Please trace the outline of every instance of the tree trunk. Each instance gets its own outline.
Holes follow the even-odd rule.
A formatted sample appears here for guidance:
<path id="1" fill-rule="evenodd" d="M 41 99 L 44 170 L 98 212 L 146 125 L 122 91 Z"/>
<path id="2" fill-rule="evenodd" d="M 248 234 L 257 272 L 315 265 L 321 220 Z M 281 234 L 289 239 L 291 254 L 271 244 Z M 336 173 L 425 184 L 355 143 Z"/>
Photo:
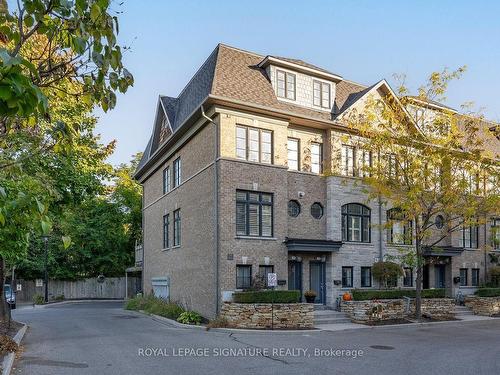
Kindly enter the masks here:
<path id="1" fill-rule="evenodd" d="M 415 312 L 416 318 L 419 322 L 421 319 L 421 295 L 423 280 L 423 262 L 421 245 L 419 240 L 417 238 L 416 243 L 416 247 L 417 267 L 416 284 L 415 307 Z"/>
<path id="2" fill-rule="evenodd" d="M 4 259 L 1 255 L 0 258 L 0 320 L 4 322 L 8 322 L 9 320 L 9 312 L 5 298 L 4 288 L 5 278 L 5 263 Z"/>

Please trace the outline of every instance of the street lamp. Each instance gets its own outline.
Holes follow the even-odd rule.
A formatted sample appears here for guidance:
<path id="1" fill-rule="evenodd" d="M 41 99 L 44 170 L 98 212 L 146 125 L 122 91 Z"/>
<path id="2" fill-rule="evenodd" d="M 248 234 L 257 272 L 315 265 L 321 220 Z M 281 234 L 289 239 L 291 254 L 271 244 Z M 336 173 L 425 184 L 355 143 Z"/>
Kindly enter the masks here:
<path id="1" fill-rule="evenodd" d="M 45 235 L 42 238 L 44 242 L 45 246 L 45 269 L 44 274 L 45 292 L 45 303 L 48 303 L 48 244 L 49 236 Z"/>

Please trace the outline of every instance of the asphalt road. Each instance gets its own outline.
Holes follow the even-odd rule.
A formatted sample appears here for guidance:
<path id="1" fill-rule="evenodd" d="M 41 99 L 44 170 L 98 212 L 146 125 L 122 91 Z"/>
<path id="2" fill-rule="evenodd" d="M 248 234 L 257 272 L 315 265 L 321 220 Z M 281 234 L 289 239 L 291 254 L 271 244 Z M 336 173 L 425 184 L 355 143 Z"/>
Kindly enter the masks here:
<path id="1" fill-rule="evenodd" d="M 252 374 L 381 374 L 475 374 L 500 374 L 500 320 L 445 324 L 415 327 L 383 327 L 333 332 L 266 333 L 230 333 L 177 328 L 122 309 L 122 302 L 87 302 L 16 310 L 13 315 L 16 320 L 28 323 L 30 327 L 23 341 L 24 351 L 15 365 L 14 375 L 63 375 L 82 374 L 125 375 L 129 374 L 162 375 L 229 374 L 233 375 Z M 342 349 L 349 351 L 340 356 Z"/>

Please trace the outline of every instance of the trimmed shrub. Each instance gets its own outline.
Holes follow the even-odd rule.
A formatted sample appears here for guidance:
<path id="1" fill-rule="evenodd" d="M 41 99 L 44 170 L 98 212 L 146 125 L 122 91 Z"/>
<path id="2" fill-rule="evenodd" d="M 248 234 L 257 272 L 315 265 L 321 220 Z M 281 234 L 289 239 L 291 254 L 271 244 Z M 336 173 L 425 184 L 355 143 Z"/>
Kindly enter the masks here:
<path id="1" fill-rule="evenodd" d="M 500 288 L 479 288 L 474 294 L 480 297 L 499 297 L 500 295 Z"/>
<path id="2" fill-rule="evenodd" d="M 149 295 L 145 297 L 139 296 L 132 298 L 126 302 L 125 309 L 129 310 L 144 311 L 148 313 L 157 315 L 171 319 L 177 320 L 179 317 L 185 310 L 176 303 L 166 301 L 162 299 L 154 297 Z"/>
<path id="3" fill-rule="evenodd" d="M 233 294 L 234 302 L 239 303 L 296 303 L 300 302 L 301 295 L 299 290 L 278 290 L 274 291 L 270 290 L 266 290 L 264 291 L 257 291 L 237 292 Z"/>
<path id="4" fill-rule="evenodd" d="M 33 302 L 37 305 L 41 305 L 45 304 L 45 300 L 44 296 L 37 294 L 33 296 Z"/>
<path id="5" fill-rule="evenodd" d="M 491 267 L 489 271 L 490 280 L 491 280 L 490 284 L 494 287 L 500 287 L 500 266 L 493 266 L 495 267 Z"/>
<path id="6" fill-rule="evenodd" d="M 383 285 L 387 288 L 390 281 L 393 280 L 397 280 L 397 278 L 404 275 L 402 267 L 398 264 L 393 262 L 387 261 L 381 261 L 373 264 L 372 269 L 372 273 L 374 278 L 376 279 Z"/>
<path id="7" fill-rule="evenodd" d="M 199 325 L 201 323 L 202 319 L 201 315 L 198 313 L 194 311 L 183 311 L 177 319 L 178 322 L 185 324 Z"/>
<path id="8" fill-rule="evenodd" d="M 395 290 L 361 290 L 354 289 L 352 292 L 353 300 L 357 301 L 379 299 L 400 299 L 406 297 L 415 298 L 416 292 L 415 290 L 394 289 Z M 424 289 L 421 294 L 422 298 L 445 298 L 445 289 Z"/>

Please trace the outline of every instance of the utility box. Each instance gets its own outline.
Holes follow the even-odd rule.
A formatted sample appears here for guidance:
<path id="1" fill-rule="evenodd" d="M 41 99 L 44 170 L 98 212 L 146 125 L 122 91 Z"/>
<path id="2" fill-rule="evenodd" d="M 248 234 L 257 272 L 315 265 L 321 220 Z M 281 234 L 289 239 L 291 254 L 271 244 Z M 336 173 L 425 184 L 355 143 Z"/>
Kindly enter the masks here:
<path id="1" fill-rule="evenodd" d="M 152 281 L 153 295 L 158 298 L 163 298 L 161 299 L 169 300 L 170 296 L 170 281 L 169 277 L 160 277 L 156 278 L 152 278 L 151 281 Z"/>

